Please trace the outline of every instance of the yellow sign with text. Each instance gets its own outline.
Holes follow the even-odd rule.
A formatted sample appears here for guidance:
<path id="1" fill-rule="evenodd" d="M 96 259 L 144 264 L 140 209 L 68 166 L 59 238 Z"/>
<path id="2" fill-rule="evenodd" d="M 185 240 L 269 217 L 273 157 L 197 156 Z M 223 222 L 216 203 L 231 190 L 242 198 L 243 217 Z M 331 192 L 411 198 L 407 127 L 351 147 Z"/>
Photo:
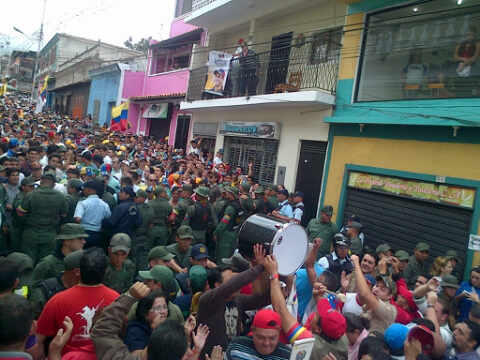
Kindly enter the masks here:
<path id="1" fill-rule="evenodd" d="M 430 201 L 446 205 L 456 206 L 464 208 L 473 209 L 475 196 L 475 189 L 461 187 L 450 185 L 432 183 L 389 177 L 358 172 L 350 172 L 349 176 L 348 185 L 350 187 L 406 197 L 414 199 Z"/>

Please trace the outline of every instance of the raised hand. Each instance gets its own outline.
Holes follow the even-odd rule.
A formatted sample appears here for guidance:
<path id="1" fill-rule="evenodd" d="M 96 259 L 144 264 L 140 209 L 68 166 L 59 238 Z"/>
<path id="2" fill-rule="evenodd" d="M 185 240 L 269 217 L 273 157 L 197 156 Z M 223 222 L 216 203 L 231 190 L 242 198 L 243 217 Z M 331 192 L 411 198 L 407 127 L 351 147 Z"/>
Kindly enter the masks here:
<path id="1" fill-rule="evenodd" d="M 197 324 L 196 319 L 193 315 L 189 315 L 189 316 L 185 322 L 184 326 L 186 335 L 187 335 L 187 338 L 191 338 L 190 337 Z"/>
<path id="2" fill-rule="evenodd" d="M 151 291 L 149 287 L 147 286 L 142 282 L 137 282 L 133 284 L 129 290 L 129 294 L 133 297 L 139 300 L 149 295 L 150 291 Z"/>
<path id="3" fill-rule="evenodd" d="M 61 352 L 68 341 L 69 340 L 73 330 L 73 323 L 70 317 L 65 316 L 63 323 L 65 329 L 61 328 L 58 330 L 56 335 L 50 343 L 49 348 L 49 354 L 54 354 L 53 358 L 61 359 Z"/>
<path id="4" fill-rule="evenodd" d="M 266 251 L 262 244 L 261 244 L 258 243 L 253 246 L 254 256 L 254 263 L 257 264 L 261 265 L 265 265 L 265 259 Z"/>
<path id="5" fill-rule="evenodd" d="M 209 329 L 207 325 L 201 324 L 200 324 L 196 332 L 193 336 L 193 342 L 195 346 L 195 350 L 200 352 L 203 348 L 205 344 L 207 338 L 209 334 Z"/>
<path id="6" fill-rule="evenodd" d="M 205 356 L 206 360 L 223 360 L 223 351 L 221 346 L 219 345 L 218 345 L 213 348 L 213 349 L 210 356 L 207 354 L 205 354 Z"/>
<path id="7" fill-rule="evenodd" d="M 265 259 L 264 268 L 265 266 L 265 271 L 271 276 L 278 274 L 278 264 L 276 260 L 273 255 L 268 255 Z"/>

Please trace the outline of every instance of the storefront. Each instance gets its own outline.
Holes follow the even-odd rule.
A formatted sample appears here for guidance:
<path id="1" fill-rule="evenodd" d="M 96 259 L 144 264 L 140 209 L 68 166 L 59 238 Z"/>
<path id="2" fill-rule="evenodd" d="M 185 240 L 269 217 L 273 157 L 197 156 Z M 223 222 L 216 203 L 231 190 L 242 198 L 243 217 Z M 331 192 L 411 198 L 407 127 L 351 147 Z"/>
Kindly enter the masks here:
<path id="1" fill-rule="evenodd" d="M 200 144 L 201 151 L 205 154 L 214 153 L 215 149 L 218 127 L 218 123 L 214 122 L 194 122 L 192 130 L 193 138 L 196 139 L 201 138 L 202 140 Z"/>

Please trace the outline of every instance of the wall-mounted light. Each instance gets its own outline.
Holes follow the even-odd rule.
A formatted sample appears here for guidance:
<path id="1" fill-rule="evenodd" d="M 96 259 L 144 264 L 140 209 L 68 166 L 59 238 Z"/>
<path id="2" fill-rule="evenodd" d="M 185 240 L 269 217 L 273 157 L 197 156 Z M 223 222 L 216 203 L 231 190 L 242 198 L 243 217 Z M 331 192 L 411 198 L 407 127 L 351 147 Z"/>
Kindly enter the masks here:
<path id="1" fill-rule="evenodd" d="M 457 0 L 457 5 L 462 5 L 463 4 L 463 0 Z"/>
<path id="2" fill-rule="evenodd" d="M 416 13 L 417 12 L 419 11 L 419 8 L 417 7 L 415 7 L 411 10 Z"/>

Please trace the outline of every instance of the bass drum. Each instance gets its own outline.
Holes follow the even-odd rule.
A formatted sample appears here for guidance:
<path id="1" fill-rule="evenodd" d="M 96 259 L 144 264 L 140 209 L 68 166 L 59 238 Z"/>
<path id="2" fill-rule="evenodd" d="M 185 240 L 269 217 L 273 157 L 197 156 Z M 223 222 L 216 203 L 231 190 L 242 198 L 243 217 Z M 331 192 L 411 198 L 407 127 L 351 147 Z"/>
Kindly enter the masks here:
<path id="1" fill-rule="evenodd" d="M 306 258 L 308 250 L 308 237 L 303 227 L 294 223 L 288 223 L 263 215 L 256 214 L 251 216 L 245 221 L 240 229 L 238 239 L 239 241 L 238 246 L 240 254 L 247 259 L 251 259 L 254 257 L 253 250 L 253 245 L 259 243 L 263 245 L 268 254 L 273 254 L 278 262 L 278 271 L 280 275 L 288 276 L 296 272 L 303 264 Z"/>

